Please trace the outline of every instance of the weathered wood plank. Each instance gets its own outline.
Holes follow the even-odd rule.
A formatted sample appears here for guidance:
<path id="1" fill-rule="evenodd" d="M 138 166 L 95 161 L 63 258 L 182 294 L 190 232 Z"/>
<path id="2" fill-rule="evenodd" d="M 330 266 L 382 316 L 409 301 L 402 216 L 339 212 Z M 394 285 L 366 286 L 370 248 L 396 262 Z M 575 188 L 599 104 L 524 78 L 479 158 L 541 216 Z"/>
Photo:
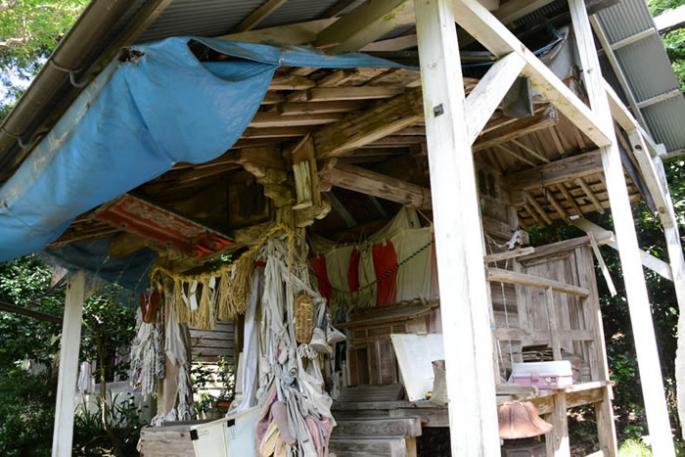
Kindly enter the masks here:
<path id="1" fill-rule="evenodd" d="M 484 256 L 483 242 L 484 236 L 479 204 L 472 149 L 466 130 L 465 96 L 452 0 L 416 0 L 416 23 L 423 92 L 423 105 L 430 172 L 443 332 L 452 455 L 479 457 L 500 455 L 495 396 L 495 378 L 492 361 L 494 351 L 490 323 L 490 287 L 486 280 L 482 260 Z"/>
<path id="2" fill-rule="evenodd" d="M 467 135 L 471 144 L 475 141 L 486 124 L 519 75 L 525 64 L 522 58 L 514 52 L 499 59 L 487 72 L 468 96 L 465 101 L 465 111 L 470 114 L 467 117 Z"/>
<path id="3" fill-rule="evenodd" d="M 369 43 L 377 40 L 395 29 L 412 23 L 414 19 L 414 9 L 412 0 L 375 0 L 366 2 L 325 29 L 321 31 L 314 42 L 315 46 L 329 48 L 336 52 L 359 50 Z"/>
<path id="4" fill-rule="evenodd" d="M 545 289 L 550 288 L 556 291 L 581 297 L 585 297 L 589 295 L 589 291 L 584 288 L 550 279 L 518 272 L 496 268 L 487 268 L 487 277 L 489 281 L 501 282 L 525 286 Z"/>
<path id="5" fill-rule="evenodd" d="M 363 112 L 351 114 L 341 121 L 324 127 L 315 132 L 313 136 L 318 159 L 330 158 L 340 156 L 348 152 L 362 147 L 391 134 L 417 123 L 422 119 L 421 102 L 421 93 L 419 89 L 410 89 L 405 93 L 388 100 L 373 108 Z"/>
<path id="6" fill-rule="evenodd" d="M 565 182 L 573 179 L 597 174 L 602 172 L 601 154 L 599 150 L 577 155 L 559 160 L 533 168 L 510 174 L 504 177 L 505 186 L 509 191 L 514 192 L 525 190 L 532 190 L 555 185 L 561 185 Z"/>
<path id="7" fill-rule="evenodd" d="M 71 277 L 67 287 L 60 345 L 60 354 L 53 437 L 52 457 L 71 457 L 74 431 L 75 389 L 78 373 L 79 350 L 81 338 L 81 320 L 85 295 L 85 275 L 83 271 L 79 271 Z"/>
<path id="8" fill-rule="evenodd" d="M 490 130 L 479 137 L 473 145 L 473 152 L 481 151 L 497 145 L 501 145 L 529 134 L 552 127 L 558 124 L 558 115 L 555 109 L 552 107 L 544 111 L 533 116 L 512 122 L 496 129 Z"/>
<path id="9" fill-rule="evenodd" d="M 675 453 L 659 360 L 659 355 L 645 279 L 643 274 L 638 243 L 621 156 L 615 134 L 609 101 L 602 76 L 600 64 L 585 4 L 582 0 L 569 0 L 569 6 L 582 74 L 589 101 L 594 113 L 598 116 L 600 129 L 608 135 L 609 143 L 601 145 L 603 167 L 619 251 L 632 326 L 640 375 L 640 384 L 642 388 L 652 449 L 655 455 L 673 457 Z"/>
<path id="10" fill-rule="evenodd" d="M 322 173 L 321 179 L 334 186 L 339 187 L 395 202 L 411 207 L 423 209 L 431 209 L 430 189 L 426 188 L 395 178 L 356 166 L 347 164 L 338 164 L 333 168 Z"/>
<path id="11" fill-rule="evenodd" d="M 491 13 L 475 0 L 456 0 L 453 4 L 454 16 L 459 24 L 490 51 L 499 57 L 516 51 L 526 62 L 526 67 L 522 72 L 531 79 L 532 85 L 563 113 L 566 117 L 598 146 L 605 146 L 611 143 L 607 129 L 597 118 L 595 114 L 541 61 L 529 50 Z"/>
<path id="12" fill-rule="evenodd" d="M 361 418 L 354 420 L 347 419 L 339 422 L 333 432 L 333 437 L 372 437 L 376 436 L 415 437 L 420 436 L 422 431 L 420 418 L 416 417 L 408 418 Z"/>

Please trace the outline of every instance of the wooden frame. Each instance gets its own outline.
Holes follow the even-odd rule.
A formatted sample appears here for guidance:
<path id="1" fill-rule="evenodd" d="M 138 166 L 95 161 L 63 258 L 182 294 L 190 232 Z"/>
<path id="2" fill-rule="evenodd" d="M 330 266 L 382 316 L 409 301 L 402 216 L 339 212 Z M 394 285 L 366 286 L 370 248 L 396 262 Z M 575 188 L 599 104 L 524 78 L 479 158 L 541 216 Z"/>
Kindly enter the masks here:
<path id="1" fill-rule="evenodd" d="M 439 283 L 443 285 L 440 289 L 441 309 L 445 354 L 452 455 L 485 456 L 500 455 L 495 400 L 495 375 L 491 364 L 493 347 L 490 326 L 490 294 L 482 263 L 472 261 L 484 257 L 483 244 L 483 232 L 477 194 L 471 145 L 464 108 L 465 98 L 455 24 L 455 13 L 449 0 L 415 0 L 416 21 L 423 91 L 423 103 L 431 183 Z"/>
<path id="2" fill-rule="evenodd" d="M 76 384 L 78 373 L 79 352 L 81 336 L 81 321 L 85 296 L 85 274 L 80 270 L 70 278 L 67 288 L 60 346 L 58 382 L 52 448 L 52 457 L 71 457 L 72 453 L 73 431 L 75 405 Z"/>
<path id="3" fill-rule="evenodd" d="M 614 131 L 609 100 L 602 75 L 590 23 L 584 2 L 580 0 L 569 0 L 569 8 L 583 76 L 591 108 L 599 117 L 602 131 L 609 135 L 609 144 L 600 148 L 605 177 L 617 239 L 630 315 L 634 333 L 636 351 L 652 446 L 655 455 L 667 457 L 675 455 L 664 391 L 658 352 L 645 279 L 643 274 L 639 248 L 619 149 Z"/>

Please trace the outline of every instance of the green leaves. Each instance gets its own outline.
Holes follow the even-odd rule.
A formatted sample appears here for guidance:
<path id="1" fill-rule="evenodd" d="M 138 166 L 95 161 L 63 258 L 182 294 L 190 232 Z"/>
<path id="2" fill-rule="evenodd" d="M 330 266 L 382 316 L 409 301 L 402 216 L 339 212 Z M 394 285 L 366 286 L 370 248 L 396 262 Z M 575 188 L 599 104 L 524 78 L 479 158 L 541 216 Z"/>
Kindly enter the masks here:
<path id="1" fill-rule="evenodd" d="M 2 120 L 19 97 L 27 84 L 38 72 L 41 67 L 88 3 L 88 0 L 0 0 L 0 120 Z"/>

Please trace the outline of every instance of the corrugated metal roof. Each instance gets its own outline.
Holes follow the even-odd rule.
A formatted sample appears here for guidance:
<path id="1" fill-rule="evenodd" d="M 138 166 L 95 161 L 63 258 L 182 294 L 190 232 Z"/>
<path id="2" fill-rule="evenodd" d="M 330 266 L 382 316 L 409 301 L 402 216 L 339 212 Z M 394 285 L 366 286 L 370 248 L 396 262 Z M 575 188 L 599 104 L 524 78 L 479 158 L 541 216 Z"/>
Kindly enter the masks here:
<path id="1" fill-rule="evenodd" d="M 615 43 L 639 35 L 639 39 L 632 43 L 616 49 L 615 54 L 621 68 L 638 103 L 659 95 L 668 93 L 679 88 L 671 63 L 655 27 L 653 19 L 644 0 L 623 0 L 619 3 L 601 11 L 597 15 L 600 23 L 610 43 Z M 669 151 L 685 148 L 685 129 L 681 123 L 685 116 L 685 98 L 681 95 L 641 108 L 641 111 L 656 142 L 665 144 Z M 645 31 L 655 31 L 646 34 Z"/>
<path id="2" fill-rule="evenodd" d="M 170 4 L 145 32 L 141 36 L 138 41 L 142 42 L 155 40 L 177 35 L 215 36 L 228 33 L 244 20 L 247 16 L 264 3 L 264 0 L 173 0 Z M 318 18 L 338 0 L 289 0 L 260 23 L 258 27 L 267 27 L 311 20 Z"/>
<path id="3" fill-rule="evenodd" d="M 615 54 L 630 82 L 634 95 L 638 101 L 645 100 L 678 87 L 678 84 L 660 38 L 656 34 L 617 50 Z"/>
<path id="4" fill-rule="evenodd" d="M 654 27 L 653 19 L 644 0 L 622 0 L 617 4 L 605 9 L 598 13 L 601 22 L 610 41 L 614 43 L 645 30 Z"/>
<path id="5" fill-rule="evenodd" d="M 317 19 L 334 4 L 339 0 L 320 0 L 316 1 L 308 0 L 288 0 L 285 4 L 264 20 L 259 27 L 267 27 L 309 20 Z"/>
<path id="6" fill-rule="evenodd" d="M 655 138 L 664 143 L 668 151 L 673 151 L 681 149 L 685 146 L 685 129 L 683 125 L 685 109 L 685 100 L 681 97 L 670 99 L 655 105 L 647 107 L 642 110 L 644 116 L 650 127 Z"/>
<path id="7" fill-rule="evenodd" d="M 138 42 L 150 41 L 178 35 L 215 36 L 227 33 L 231 30 L 262 4 L 264 0 L 173 0 L 170 4 L 143 34 L 139 37 Z M 315 0 L 307 0 L 310 6 L 318 4 Z"/>

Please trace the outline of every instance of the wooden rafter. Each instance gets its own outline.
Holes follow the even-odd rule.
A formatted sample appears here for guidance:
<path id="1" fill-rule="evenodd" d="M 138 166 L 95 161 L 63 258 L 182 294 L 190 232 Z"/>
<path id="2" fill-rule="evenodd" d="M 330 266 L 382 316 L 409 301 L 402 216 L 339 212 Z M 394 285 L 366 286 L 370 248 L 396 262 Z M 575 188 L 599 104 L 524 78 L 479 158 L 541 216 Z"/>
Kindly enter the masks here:
<path id="1" fill-rule="evenodd" d="M 326 126 L 314 133 L 314 141 L 318 159 L 330 158 L 338 156 L 371 143 L 417 123 L 423 118 L 421 103 L 421 93 L 419 89 L 410 89 L 405 93 L 388 100 L 367 111 L 352 114 L 339 122 Z"/>
<path id="2" fill-rule="evenodd" d="M 519 75 L 525 64 L 522 58 L 515 53 L 511 53 L 501 58 L 491 67 L 465 100 L 465 111 L 470 115 L 466 118 L 468 136 L 471 143 L 475 141 L 490 118 Z"/>
<path id="3" fill-rule="evenodd" d="M 426 209 L 431 209 L 430 189 L 353 165 L 343 164 L 338 164 L 333 168 L 326 171 L 320 179 L 326 183 L 335 186 L 391 201 L 415 208 Z"/>
<path id="4" fill-rule="evenodd" d="M 538 189 L 552 185 L 557 185 L 573 179 L 597 174 L 602 172 L 602 168 L 601 157 L 599 151 L 594 151 L 587 153 L 581 154 L 552 162 L 533 168 L 510 174 L 505 177 L 505 186 L 512 192 Z"/>
<path id="5" fill-rule="evenodd" d="M 593 112 L 541 61 L 530 51 L 491 13 L 476 0 L 454 0 L 453 5 L 455 18 L 460 25 L 491 52 L 499 57 L 515 52 L 521 56 L 526 63 L 523 73 L 530 78 L 535 88 L 562 112 L 568 119 L 588 136 L 598 146 L 605 146 L 611 143 L 609 134 L 598 120 Z"/>
<path id="6" fill-rule="evenodd" d="M 590 188 L 582 177 L 578 177 L 575 181 L 595 207 L 595 208 L 600 214 L 604 214 L 604 208 L 595 194 Z"/>
<path id="7" fill-rule="evenodd" d="M 533 209 L 537 212 L 540 217 L 547 225 L 551 225 L 552 221 L 547 214 L 544 208 L 537 202 L 535 198 L 528 193 L 524 191 L 524 198 Z"/>
<path id="8" fill-rule="evenodd" d="M 557 188 L 559 190 L 563 197 L 569 204 L 574 211 L 576 215 L 581 215 L 582 212 L 574 198 L 570 194 L 565 184 L 562 182 L 555 186 L 554 185 L 550 186 L 553 189 Z"/>
<path id="9" fill-rule="evenodd" d="M 369 43 L 373 42 L 399 27 L 410 24 L 414 22 L 414 2 L 410 0 L 375 0 L 366 2 L 319 33 L 314 43 L 317 47 L 331 48 L 336 52 L 359 50 Z"/>
<path id="10" fill-rule="evenodd" d="M 546 129 L 555 126 L 559 121 L 557 112 L 552 106 L 550 108 L 531 117 L 520 119 L 506 124 L 499 128 L 487 131 L 480 136 L 473 145 L 473 151 L 477 152 L 492 147 L 499 144 L 503 144 L 540 130 Z"/>

